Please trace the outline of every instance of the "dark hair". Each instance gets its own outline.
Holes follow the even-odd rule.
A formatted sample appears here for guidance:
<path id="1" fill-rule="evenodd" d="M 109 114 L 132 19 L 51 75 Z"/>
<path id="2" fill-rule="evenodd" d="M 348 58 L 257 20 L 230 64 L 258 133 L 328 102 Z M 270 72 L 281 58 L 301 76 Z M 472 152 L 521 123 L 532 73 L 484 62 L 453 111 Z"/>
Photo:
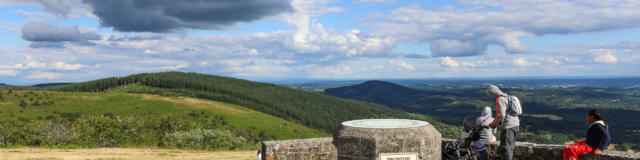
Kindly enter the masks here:
<path id="1" fill-rule="evenodd" d="M 596 121 L 603 120 L 604 120 L 604 117 L 602 116 L 600 111 L 596 109 L 591 109 L 590 111 L 589 109 L 588 115 L 591 115 Z"/>

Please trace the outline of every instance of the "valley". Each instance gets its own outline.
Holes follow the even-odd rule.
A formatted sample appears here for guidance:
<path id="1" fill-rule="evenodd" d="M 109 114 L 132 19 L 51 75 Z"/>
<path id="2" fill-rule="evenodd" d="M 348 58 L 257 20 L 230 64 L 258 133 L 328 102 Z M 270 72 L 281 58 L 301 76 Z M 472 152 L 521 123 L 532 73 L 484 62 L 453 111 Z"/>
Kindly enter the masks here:
<path id="1" fill-rule="evenodd" d="M 587 125 L 584 117 L 588 109 L 595 108 L 600 109 L 604 114 L 614 136 L 613 142 L 619 150 L 639 150 L 640 135 L 634 131 L 640 129 L 639 120 L 633 117 L 640 115 L 640 97 L 638 97 L 639 90 L 629 87 L 640 81 L 630 81 L 626 79 L 610 79 L 597 81 L 583 80 L 538 80 L 524 80 L 515 82 L 477 81 L 457 81 L 433 83 L 405 82 L 406 86 L 384 81 L 367 81 L 360 84 L 326 89 L 324 93 L 330 95 L 382 104 L 409 112 L 429 115 L 439 121 L 449 125 L 459 125 L 464 117 L 478 117 L 483 106 L 492 106 L 495 114 L 495 104 L 484 94 L 486 85 L 492 83 L 499 84 L 506 93 L 518 96 L 524 107 L 524 115 L 520 116 L 522 133 L 518 140 L 539 143 L 560 144 L 585 137 Z M 566 85 L 575 84 L 567 88 L 558 88 L 554 83 Z M 538 81 L 550 82 L 544 86 Z"/>

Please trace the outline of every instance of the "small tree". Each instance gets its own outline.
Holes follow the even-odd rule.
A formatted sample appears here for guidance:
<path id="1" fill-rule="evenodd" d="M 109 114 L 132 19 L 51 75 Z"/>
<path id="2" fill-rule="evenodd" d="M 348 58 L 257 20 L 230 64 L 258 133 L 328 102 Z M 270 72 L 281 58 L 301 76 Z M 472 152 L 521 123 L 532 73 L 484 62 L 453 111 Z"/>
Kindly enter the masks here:
<path id="1" fill-rule="evenodd" d="M 25 100 L 21 100 L 20 105 L 22 108 L 26 108 L 27 104 L 28 105 L 26 101 Z"/>
<path id="2" fill-rule="evenodd" d="M 1 89 L 0 92 L 0 100 L 3 100 L 3 95 Z"/>
<path id="3" fill-rule="evenodd" d="M 40 104 L 38 100 L 37 100 L 31 104 L 34 106 L 40 106 Z"/>

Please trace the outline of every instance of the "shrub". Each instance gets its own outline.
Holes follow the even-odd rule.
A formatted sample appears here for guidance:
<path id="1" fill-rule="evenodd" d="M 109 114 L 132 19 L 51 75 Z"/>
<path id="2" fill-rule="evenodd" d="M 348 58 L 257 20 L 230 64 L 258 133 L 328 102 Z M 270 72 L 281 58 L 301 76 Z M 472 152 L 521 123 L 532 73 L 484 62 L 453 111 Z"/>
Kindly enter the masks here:
<path id="1" fill-rule="evenodd" d="M 26 101 L 25 100 L 21 100 L 19 106 L 21 106 L 23 109 L 26 108 L 27 104 L 28 105 Z"/>
<path id="2" fill-rule="evenodd" d="M 82 113 L 78 112 L 62 112 L 64 113 L 60 113 L 60 117 L 63 118 L 64 118 L 70 121 L 74 121 L 82 116 Z"/>
<path id="3" fill-rule="evenodd" d="M 57 118 L 53 115 L 48 115 L 41 120 L 31 120 L 21 117 L 0 122 L 0 147 L 13 146 L 42 146 L 65 147 L 129 147 L 152 146 L 215 150 L 232 149 L 256 149 L 259 141 L 255 140 L 256 135 L 246 131 L 236 130 L 232 128 L 212 128 L 216 126 L 187 119 L 181 119 L 171 116 L 158 117 L 154 115 L 140 116 L 117 116 L 110 113 L 103 115 L 84 115 L 64 112 L 59 115 L 63 118 Z M 247 139 L 237 135 L 243 135 L 251 138 Z"/>
<path id="4" fill-rule="evenodd" d="M 51 121 L 38 121 L 29 123 L 25 123 L 15 121 L 11 122 L 0 124 L 0 129 L 3 129 L 0 132 L 0 146 L 15 145 L 42 146 L 64 146 L 70 144 L 71 136 L 67 129 L 68 127 L 63 124 L 55 123 Z"/>
<path id="5" fill-rule="evenodd" d="M 123 118 L 110 118 L 102 116 L 82 116 L 73 123 L 71 131 L 73 133 L 75 142 L 81 146 L 96 147 L 114 147 L 133 146 L 141 141 L 142 137 L 138 134 L 141 129 L 143 127 L 137 123 L 139 119 L 133 117 Z"/>
<path id="6" fill-rule="evenodd" d="M 245 138 L 241 137 L 236 137 L 232 132 L 228 130 L 212 129 L 194 129 L 187 131 L 179 131 L 171 133 L 167 133 L 164 137 L 163 142 L 165 146 L 172 147 L 194 149 L 219 150 L 228 150 L 247 149 L 247 146 L 251 146 Z"/>

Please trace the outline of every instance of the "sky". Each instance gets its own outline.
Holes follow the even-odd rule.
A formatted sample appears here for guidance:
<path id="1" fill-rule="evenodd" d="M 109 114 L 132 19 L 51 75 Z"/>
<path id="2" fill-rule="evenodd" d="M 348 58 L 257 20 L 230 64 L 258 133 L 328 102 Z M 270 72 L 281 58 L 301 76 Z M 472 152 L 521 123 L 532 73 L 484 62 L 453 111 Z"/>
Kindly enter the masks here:
<path id="1" fill-rule="evenodd" d="M 458 0 L 454 1 L 430 0 L 247 0 L 108 0 L 0 0 L 0 83 L 19 85 L 58 82 L 77 82 L 138 73 L 170 71 L 194 72 L 262 81 L 296 79 L 347 79 L 456 78 L 543 76 L 640 76 L 640 1 L 630 0 Z"/>

